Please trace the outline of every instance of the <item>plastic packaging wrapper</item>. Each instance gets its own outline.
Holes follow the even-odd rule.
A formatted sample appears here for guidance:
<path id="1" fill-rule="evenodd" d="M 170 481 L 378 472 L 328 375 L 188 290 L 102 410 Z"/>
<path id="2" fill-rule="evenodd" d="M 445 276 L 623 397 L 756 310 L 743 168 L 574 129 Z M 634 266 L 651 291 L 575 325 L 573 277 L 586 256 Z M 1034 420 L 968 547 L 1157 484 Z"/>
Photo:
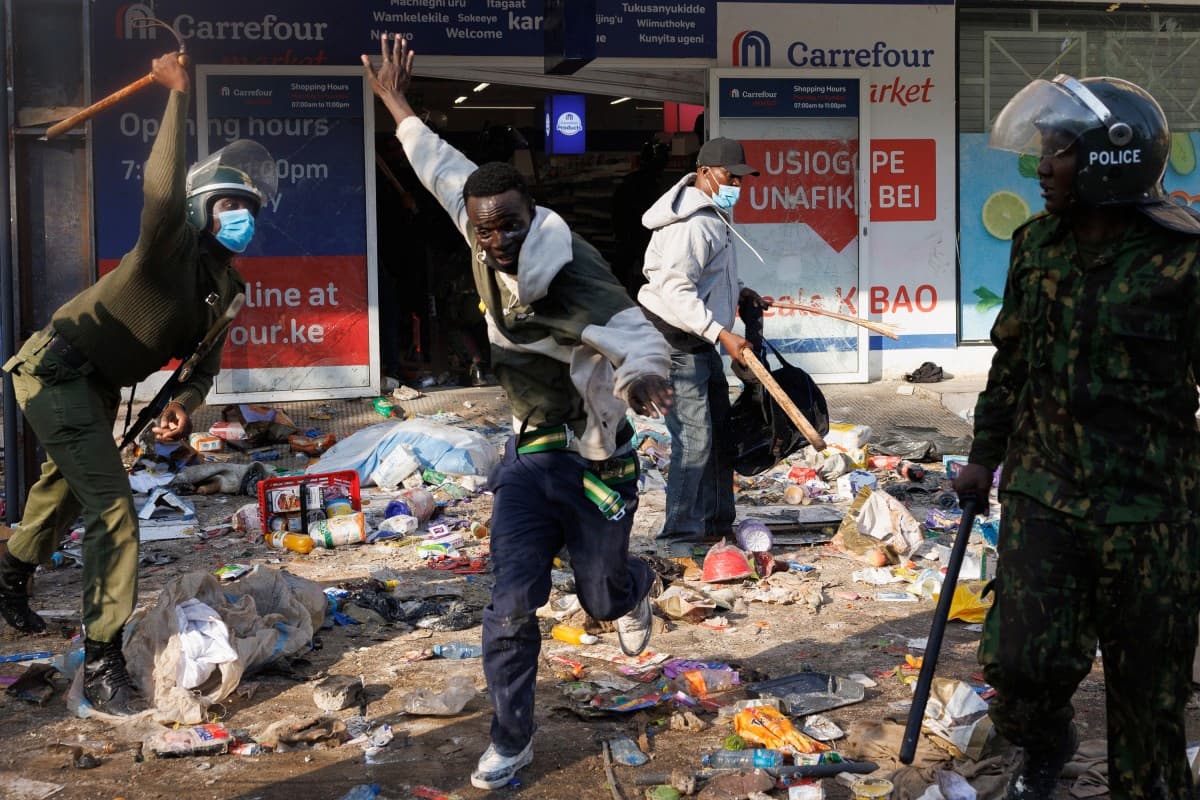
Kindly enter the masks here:
<path id="1" fill-rule="evenodd" d="M 770 706 L 757 706 L 738 712 L 734 717 L 734 731 L 747 741 L 765 747 L 792 753 L 817 753 L 828 751 L 830 747 L 795 729 L 790 720 L 778 710 Z"/>
<path id="2" fill-rule="evenodd" d="M 960 620 L 967 623 L 982 623 L 991 604 L 991 595 L 985 600 L 982 596 L 982 585 L 967 583 L 960 583 L 956 585 L 948 616 L 950 620 Z"/>
<path id="3" fill-rule="evenodd" d="M 337 443 L 309 468 L 308 472 L 356 471 L 364 484 L 370 482 L 372 474 L 397 446 L 404 445 L 410 448 L 422 467 L 453 475 L 487 475 L 498 460 L 498 452 L 482 434 L 462 428 L 415 419 L 401 422 L 384 422 L 364 428 Z"/>
<path id="4" fill-rule="evenodd" d="M 124 651 L 130 673 L 152 707 L 155 719 L 193 725 L 204 721 L 205 708 L 230 696 L 245 673 L 267 663 L 308 651 L 313 635 L 323 623 L 327 602 L 319 584 L 277 570 L 258 568 L 235 582 L 222 584 L 210 572 L 189 572 L 166 583 L 153 607 L 138 610 L 127 624 Z M 238 654 L 236 660 L 215 665 L 216 674 L 197 691 L 179 686 L 179 668 L 184 655 L 176 608 L 192 598 L 213 609 L 228 630 L 230 647 Z"/>
<path id="5" fill-rule="evenodd" d="M 941 740 L 955 757 L 979 760 L 992 729 L 992 723 L 987 714 L 988 706 L 966 682 L 940 678 L 934 678 L 923 723 L 923 731 Z"/>
<path id="6" fill-rule="evenodd" d="M 471 678 L 464 675 L 450 677 L 442 691 L 438 692 L 424 688 L 418 689 L 402 696 L 400 702 L 401 710 L 411 714 L 441 716 L 455 715 L 461 713 L 469 701 L 476 696 L 477 691 Z"/>

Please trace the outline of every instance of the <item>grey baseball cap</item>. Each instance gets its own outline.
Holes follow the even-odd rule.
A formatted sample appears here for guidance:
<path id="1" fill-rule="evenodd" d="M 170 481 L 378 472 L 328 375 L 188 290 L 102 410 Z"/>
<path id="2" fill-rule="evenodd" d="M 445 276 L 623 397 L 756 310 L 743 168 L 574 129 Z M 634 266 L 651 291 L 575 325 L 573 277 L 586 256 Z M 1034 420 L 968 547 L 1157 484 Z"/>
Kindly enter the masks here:
<path id="1" fill-rule="evenodd" d="M 743 146 L 737 141 L 723 137 L 718 137 L 708 141 L 700 148 L 697 159 L 697 166 L 719 167 L 727 170 L 731 175 L 739 177 L 750 175 L 758 176 L 760 172 L 745 163 L 745 155 Z"/>

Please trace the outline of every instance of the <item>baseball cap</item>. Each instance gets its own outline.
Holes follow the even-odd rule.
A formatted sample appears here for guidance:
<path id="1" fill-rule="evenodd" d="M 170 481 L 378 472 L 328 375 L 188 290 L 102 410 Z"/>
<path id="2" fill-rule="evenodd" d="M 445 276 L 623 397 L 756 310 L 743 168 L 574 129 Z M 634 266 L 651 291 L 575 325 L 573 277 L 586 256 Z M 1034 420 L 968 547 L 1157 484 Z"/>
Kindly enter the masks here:
<path id="1" fill-rule="evenodd" d="M 745 154 L 742 145 L 736 141 L 722 136 L 708 141 L 700 148 L 697 159 L 697 166 L 719 167 L 724 168 L 732 175 L 740 177 L 748 175 L 759 175 L 758 171 L 745 163 Z"/>

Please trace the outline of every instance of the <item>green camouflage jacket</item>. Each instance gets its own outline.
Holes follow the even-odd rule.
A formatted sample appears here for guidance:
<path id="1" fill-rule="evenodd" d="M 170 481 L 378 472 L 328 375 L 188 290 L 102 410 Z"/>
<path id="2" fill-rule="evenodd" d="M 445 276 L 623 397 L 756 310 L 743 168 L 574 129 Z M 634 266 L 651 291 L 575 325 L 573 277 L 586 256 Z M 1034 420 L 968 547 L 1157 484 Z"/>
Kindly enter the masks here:
<path id="1" fill-rule="evenodd" d="M 1163 230 L 1130 210 L 1136 218 L 1127 232 L 1089 268 L 1082 265 L 1071 229 L 1058 215 L 1037 214 L 1015 233 L 1003 305 L 990 335 L 997 350 L 975 413 L 975 439 L 969 460 L 991 468 L 1005 462 L 1001 491 L 1023 494 L 1053 509 L 1102 524 L 1184 519 L 1200 510 L 1200 434 L 1197 427 L 1197 367 L 1200 350 L 1200 240 Z"/>

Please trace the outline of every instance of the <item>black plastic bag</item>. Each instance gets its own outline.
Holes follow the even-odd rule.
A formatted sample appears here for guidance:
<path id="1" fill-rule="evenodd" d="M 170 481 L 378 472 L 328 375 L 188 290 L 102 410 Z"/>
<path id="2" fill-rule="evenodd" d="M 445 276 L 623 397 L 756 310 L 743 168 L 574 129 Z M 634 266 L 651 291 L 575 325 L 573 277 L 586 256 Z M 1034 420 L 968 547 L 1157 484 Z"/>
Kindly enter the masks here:
<path id="1" fill-rule="evenodd" d="M 748 384 L 731 408 L 728 443 L 735 471 L 744 476 L 754 475 L 769 469 L 806 444 L 807 440 L 760 383 Z M 744 301 L 739 309 L 746 331 L 746 337 L 763 363 L 769 367 L 767 349 L 782 365 L 770 373 L 805 417 L 822 436 L 828 432 L 829 420 L 826 400 L 815 382 L 806 371 L 787 362 L 774 346 L 762 339 L 762 310 Z"/>

